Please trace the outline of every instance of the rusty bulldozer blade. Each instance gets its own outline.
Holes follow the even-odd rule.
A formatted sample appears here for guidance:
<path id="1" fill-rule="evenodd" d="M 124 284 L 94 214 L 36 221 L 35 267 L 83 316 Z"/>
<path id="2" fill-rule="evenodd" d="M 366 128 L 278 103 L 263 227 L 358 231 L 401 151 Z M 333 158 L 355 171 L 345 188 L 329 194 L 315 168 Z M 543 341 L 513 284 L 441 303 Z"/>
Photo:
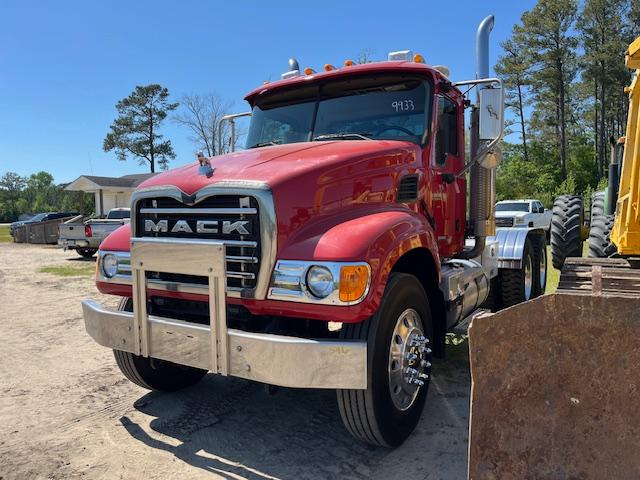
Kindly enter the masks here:
<path id="1" fill-rule="evenodd" d="M 617 264 L 611 268 L 620 270 L 616 273 L 601 264 L 595 266 L 599 276 L 594 281 L 589 269 L 595 261 L 578 261 L 576 280 L 571 282 L 565 274 L 565 287 L 560 294 L 547 295 L 493 314 L 484 314 L 474 319 L 469 330 L 472 391 L 470 427 L 469 479 L 577 478 L 584 479 L 640 479 L 640 325 L 639 271 Z"/>

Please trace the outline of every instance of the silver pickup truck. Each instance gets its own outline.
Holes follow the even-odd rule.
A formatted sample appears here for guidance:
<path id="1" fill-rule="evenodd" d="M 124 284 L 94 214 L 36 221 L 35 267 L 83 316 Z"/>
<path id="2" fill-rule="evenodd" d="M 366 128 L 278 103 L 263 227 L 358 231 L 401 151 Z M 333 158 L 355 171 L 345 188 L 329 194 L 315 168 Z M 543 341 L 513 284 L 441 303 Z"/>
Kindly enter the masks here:
<path id="1" fill-rule="evenodd" d="M 109 211 L 107 217 L 103 219 L 95 219 L 83 220 L 83 216 L 79 216 L 59 225 L 59 235 L 58 244 L 63 247 L 65 251 L 68 249 L 72 249 L 82 256 L 88 258 L 92 257 L 96 253 L 101 242 L 112 232 L 122 225 L 130 221 L 130 208 L 114 208 Z"/>

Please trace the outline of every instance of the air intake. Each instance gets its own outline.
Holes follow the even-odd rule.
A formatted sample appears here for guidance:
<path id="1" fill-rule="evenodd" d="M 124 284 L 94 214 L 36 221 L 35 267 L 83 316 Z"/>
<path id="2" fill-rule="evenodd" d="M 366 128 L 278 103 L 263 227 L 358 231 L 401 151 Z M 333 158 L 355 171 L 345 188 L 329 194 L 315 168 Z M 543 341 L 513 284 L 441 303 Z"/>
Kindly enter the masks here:
<path id="1" fill-rule="evenodd" d="M 407 203 L 416 201 L 418 197 L 418 174 L 411 174 L 403 177 L 400 181 L 399 188 L 398 186 L 397 201 L 400 202 Z"/>

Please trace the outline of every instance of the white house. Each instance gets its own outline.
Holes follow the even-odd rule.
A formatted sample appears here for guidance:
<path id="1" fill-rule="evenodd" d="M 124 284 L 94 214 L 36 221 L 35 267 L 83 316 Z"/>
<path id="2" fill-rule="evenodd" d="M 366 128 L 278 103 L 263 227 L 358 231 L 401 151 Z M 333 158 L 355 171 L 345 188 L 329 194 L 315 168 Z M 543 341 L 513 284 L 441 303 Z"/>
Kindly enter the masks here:
<path id="1" fill-rule="evenodd" d="M 120 177 L 108 177 L 83 175 L 67 185 L 65 189 L 71 191 L 80 191 L 94 194 L 96 215 L 101 217 L 106 215 L 110 209 L 120 207 L 130 207 L 132 193 L 139 184 L 155 174 L 147 173 L 149 174 L 137 174 L 127 175 Z"/>

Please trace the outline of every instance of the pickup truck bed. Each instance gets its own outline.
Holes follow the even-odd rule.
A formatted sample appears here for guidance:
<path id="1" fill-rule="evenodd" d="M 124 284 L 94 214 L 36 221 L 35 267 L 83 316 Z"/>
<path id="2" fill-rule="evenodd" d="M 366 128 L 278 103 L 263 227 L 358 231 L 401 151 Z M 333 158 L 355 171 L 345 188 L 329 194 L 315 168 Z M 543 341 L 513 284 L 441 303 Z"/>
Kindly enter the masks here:
<path id="1" fill-rule="evenodd" d="M 83 217 L 76 217 L 65 223 L 59 225 L 59 237 L 58 244 L 64 248 L 64 250 L 70 249 L 75 250 L 81 255 L 85 257 L 90 257 L 94 255 L 98 249 L 100 244 L 108 235 L 119 227 L 124 224 L 129 223 L 130 218 L 100 219 L 92 219 L 83 221 Z"/>

